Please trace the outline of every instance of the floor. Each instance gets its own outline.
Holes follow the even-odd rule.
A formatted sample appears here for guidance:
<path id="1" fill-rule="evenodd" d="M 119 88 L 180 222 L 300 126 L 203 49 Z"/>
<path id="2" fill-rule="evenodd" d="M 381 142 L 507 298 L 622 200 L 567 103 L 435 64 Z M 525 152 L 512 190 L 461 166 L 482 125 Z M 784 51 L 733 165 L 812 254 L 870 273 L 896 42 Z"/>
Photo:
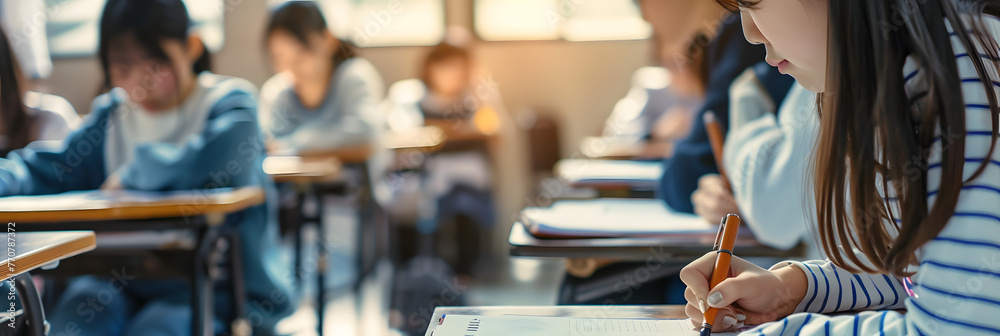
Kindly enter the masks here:
<path id="1" fill-rule="evenodd" d="M 361 281 L 361 285 L 353 286 L 356 276 L 354 254 L 357 217 L 349 205 L 339 201 L 328 201 L 326 205 L 327 241 L 331 251 L 330 272 L 326 285 L 328 290 L 323 335 L 347 336 L 370 335 L 404 335 L 389 329 L 391 290 L 395 273 L 392 265 L 386 261 L 381 263 Z M 468 305 L 551 305 L 555 303 L 557 290 L 565 266 L 561 259 L 539 259 L 502 257 L 498 265 L 500 269 L 497 276 L 488 281 L 471 281 L 464 293 Z M 296 313 L 282 321 L 278 326 L 278 332 L 283 335 L 306 336 L 316 335 L 316 312 L 314 300 L 303 301 Z M 315 298 L 316 289 L 315 272 L 306 275 L 305 291 L 308 298 Z M 315 252 L 315 246 L 306 246 L 306 254 Z"/>

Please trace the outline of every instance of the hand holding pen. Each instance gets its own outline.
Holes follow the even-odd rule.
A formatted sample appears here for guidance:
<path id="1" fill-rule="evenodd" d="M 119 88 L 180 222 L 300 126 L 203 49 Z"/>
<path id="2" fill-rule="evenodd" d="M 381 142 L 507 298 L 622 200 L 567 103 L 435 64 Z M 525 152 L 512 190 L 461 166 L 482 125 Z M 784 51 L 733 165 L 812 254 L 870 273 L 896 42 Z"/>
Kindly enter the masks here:
<path id="1" fill-rule="evenodd" d="M 685 292 L 685 298 L 688 302 L 685 311 L 695 328 L 701 331 L 704 326 L 708 326 L 712 332 L 732 331 L 747 325 L 754 325 L 778 320 L 792 313 L 805 294 L 807 285 L 804 273 L 795 266 L 777 265 L 770 270 L 766 270 L 730 254 L 734 252 L 735 244 L 740 221 L 738 216 L 731 214 L 724 218 L 713 250 L 686 266 L 680 273 L 680 278 L 688 287 Z M 701 334 L 706 335 L 707 329 Z"/>

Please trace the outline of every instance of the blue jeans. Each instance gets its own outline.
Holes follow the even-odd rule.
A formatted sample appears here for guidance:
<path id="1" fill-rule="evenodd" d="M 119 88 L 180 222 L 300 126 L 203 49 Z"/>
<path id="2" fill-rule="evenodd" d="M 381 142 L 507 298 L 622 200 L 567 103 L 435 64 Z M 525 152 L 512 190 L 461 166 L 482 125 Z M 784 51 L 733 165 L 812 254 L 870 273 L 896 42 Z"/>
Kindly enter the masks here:
<path id="1" fill-rule="evenodd" d="M 101 278 L 90 276 L 74 278 L 61 296 L 56 307 L 50 307 L 47 318 L 51 326 L 50 336 L 100 335 L 190 335 L 191 331 L 192 316 L 189 287 L 183 281 L 153 280 L 132 280 L 117 274 L 111 278 Z M 215 324 L 216 333 L 222 333 L 224 324 L 216 319 Z M 219 302 L 222 298 L 216 295 L 216 306 L 229 305 L 229 302 Z"/>

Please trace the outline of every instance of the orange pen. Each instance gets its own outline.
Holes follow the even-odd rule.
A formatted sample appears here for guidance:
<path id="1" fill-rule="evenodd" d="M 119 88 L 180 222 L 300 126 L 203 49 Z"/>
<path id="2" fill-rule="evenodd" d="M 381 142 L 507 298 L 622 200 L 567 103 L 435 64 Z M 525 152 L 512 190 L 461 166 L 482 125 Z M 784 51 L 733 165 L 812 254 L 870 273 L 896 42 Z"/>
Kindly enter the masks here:
<path id="1" fill-rule="evenodd" d="M 723 163 L 723 153 L 724 135 L 722 131 L 721 126 L 716 118 L 715 114 L 711 111 L 707 111 L 704 115 L 704 121 L 707 133 L 713 153 L 719 172 L 723 179 L 728 183 L 728 179 L 724 170 Z"/>
<path id="2" fill-rule="evenodd" d="M 713 249 L 717 254 L 717 259 L 711 277 L 710 286 L 710 290 L 714 288 L 728 277 L 729 273 L 730 265 L 741 220 L 739 216 L 735 214 L 729 214 L 722 219 Z M 711 334 L 712 325 L 717 315 L 719 309 L 708 307 L 704 313 L 704 321 L 701 332 L 701 336 L 707 336 Z"/>

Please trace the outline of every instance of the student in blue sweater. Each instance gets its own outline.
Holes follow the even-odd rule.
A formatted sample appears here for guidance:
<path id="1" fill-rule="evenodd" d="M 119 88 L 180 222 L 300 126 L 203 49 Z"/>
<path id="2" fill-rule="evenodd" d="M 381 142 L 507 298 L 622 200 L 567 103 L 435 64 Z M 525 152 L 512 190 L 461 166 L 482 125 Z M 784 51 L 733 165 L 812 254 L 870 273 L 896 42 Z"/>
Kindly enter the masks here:
<path id="1" fill-rule="evenodd" d="M 81 129 L 69 135 L 62 147 L 54 150 L 23 149 L 0 161 L 0 195 L 32 195 L 101 188 L 158 191 L 260 186 L 272 194 L 272 185 L 262 170 L 264 146 L 256 118 L 255 86 L 244 80 L 209 73 L 209 58 L 198 36 L 189 33 L 190 20 L 182 0 L 109 0 L 101 18 L 99 53 L 109 91 L 94 100 L 91 114 Z M 53 334 L 112 335 L 187 335 L 191 331 L 190 286 L 183 280 L 132 280 L 109 292 L 109 278 L 85 277 L 73 280 L 48 315 Z M 285 252 L 279 248 L 269 198 L 267 204 L 253 207 L 227 218 L 225 225 L 238 229 L 242 242 L 249 318 L 255 329 L 265 331 L 294 308 L 289 281 L 290 269 L 278 259 Z M 220 333 L 229 328 L 223 322 L 232 318 L 231 302 L 221 290 L 215 300 L 216 332 Z"/>

